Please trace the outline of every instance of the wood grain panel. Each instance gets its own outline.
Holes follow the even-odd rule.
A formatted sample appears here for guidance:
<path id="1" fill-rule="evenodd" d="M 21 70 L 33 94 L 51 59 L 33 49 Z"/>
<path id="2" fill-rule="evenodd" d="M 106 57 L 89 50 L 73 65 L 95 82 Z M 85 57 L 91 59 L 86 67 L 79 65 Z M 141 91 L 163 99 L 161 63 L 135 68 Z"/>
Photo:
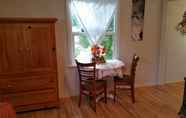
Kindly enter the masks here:
<path id="1" fill-rule="evenodd" d="M 23 63 L 24 56 L 23 54 L 24 42 L 22 38 L 21 26 L 18 24 L 0 24 L 0 74 L 2 73 L 9 72 L 13 73 L 24 69 L 24 61 Z"/>
<path id="2" fill-rule="evenodd" d="M 55 78 L 57 77 L 54 74 L 53 76 L 49 75 L 44 75 L 46 76 L 33 76 L 32 78 L 32 76 L 21 78 L 4 79 L 0 79 L 0 92 L 1 90 L 3 94 L 11 93 L 22 92 L 31 91 L 47 89 L 52 88 L 52 89 L 55 88 L 57 83 Z"/>
<path id="3" fill-rule="evenodd" d="M 55 18 L 33 18 L 29 17 L 31 18 L 25 17 L 1 17 L 0 20 L 1 23 L 16 23 L 14 22 L 19 23 L 54 23 L 58 20 Z"/>
<path id="4" fill-rule="evenodd" d="M 30 105 L 44 103 L 57 101 L 57 94 L 56 90 L 52 89 L 47 89 L 49 90 L 38 91 L 24 92 L 26 93 L 22 92 L 23 93 L 9 94 L 3 95 L 4 98 L 8 99 L 10 103 L 12 103 L 14 107 Z"/>
<path id="5" fill-rule="evenodd" d="M 58 88 L 56 60 L 55 39 L 55 26 L 56 18 L 0 18 L 0 99 L 3 98 L 10 101 L 13 105 L 18 111 L 24 111 L 31 110 L 53 106 L 57 106 L 58 101 Z"/>
<path id="6" fill-rule="evenodd" d="M 51 32 L 51 27 L 49 24 L 41 23 L 33 24 L 29 23 L 31 24 L 25 24 L 21 25 L 23 26 L 25 45 L 26 49 L 25 50 L 25 64 L 25 68 L 29 70 L 40 69 L 48 69 L 46 68 L 53 70 L 55 66 L 54 67 L 53 59 L 55 59 L 52 54 L 53 52 L 53 48 L 56 48 L 52 46 L 52 42 L 55 40 L 52 40 L 52 36 L 50 32 Z"/>
<path id="7" fill-rule="evenodd" d="M 17 113 L 22 113 L 26 111 L 29 111 L 36 110 L 34 111 L 38 110 L 38 111 L 43 109 L 47 109 L 48 107 L 48 109 L 55 108 L 59 108 L 59 102 L 57 101 L 51 101 L 53 102 L 49 102 L 36 104 L 29 105 L 29 107 L 27 106 L 19 106 L 15 108 Z"/>

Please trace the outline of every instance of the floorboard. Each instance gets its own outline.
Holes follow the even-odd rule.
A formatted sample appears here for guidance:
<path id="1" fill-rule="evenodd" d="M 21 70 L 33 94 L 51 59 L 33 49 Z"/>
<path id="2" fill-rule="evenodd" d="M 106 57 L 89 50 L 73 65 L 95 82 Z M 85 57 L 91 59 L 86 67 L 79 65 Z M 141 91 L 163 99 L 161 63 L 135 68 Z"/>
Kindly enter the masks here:
<path id="1" fill-rule="evenodd" d="M 82 105 L 79 109 L 78 104 L 78 99 L 74 98 L 70 98 L 62 100 L 59 109 L 50 109 L 31 112 L 18 113 L 16 118 L 180 118 L 177 114 L 180 108 L 182 101 L 183 90 L 184 86 L 183 83 L 176 83 L 172 84 L 168 84 L 160 86 L 146 87 L 136 88 L 136 103 L 134 104 L 132 103 L 129 92 L 123 91 L 124 90 L 119 90 L 118 95 L 118 99 L 116 103 L 113 102 L 113 100 L 109 99 L 106 105 L 103 101 L 99 101 L 97 107 L 97 112 L 94 112 L 88 103 L 89 103 L 87 99 L 85 98 L 84 97 Z"/>

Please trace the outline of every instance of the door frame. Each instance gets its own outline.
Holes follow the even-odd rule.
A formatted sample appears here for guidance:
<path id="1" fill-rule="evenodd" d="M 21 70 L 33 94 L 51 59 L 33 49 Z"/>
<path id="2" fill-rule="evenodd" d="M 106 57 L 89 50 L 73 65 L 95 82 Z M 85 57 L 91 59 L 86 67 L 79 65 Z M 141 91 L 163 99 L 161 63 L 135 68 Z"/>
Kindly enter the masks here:
<path id="1" fill-rule="evenodd" d="M 165 84 L 166 82 L 167 76 L 166 78 L 167 70 L 167 42 L 166 44 L 167 37 L 166 28 L 167 16 L 167 12 L 168 0 L 163 0 L 162 3 L 162 18 L 161 33 L 160 45 L 159 56 L 159 60 L 158 75 L 158 84 Z"/>

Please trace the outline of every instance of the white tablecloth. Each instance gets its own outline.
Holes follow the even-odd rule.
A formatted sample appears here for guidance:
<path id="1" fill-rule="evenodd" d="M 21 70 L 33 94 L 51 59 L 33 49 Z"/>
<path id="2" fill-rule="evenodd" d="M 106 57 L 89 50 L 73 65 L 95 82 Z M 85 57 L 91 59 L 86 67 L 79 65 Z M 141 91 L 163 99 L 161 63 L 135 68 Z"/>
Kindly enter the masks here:
<path id="1" fill-rule="evenodd" d="M 120 76 L 121 77 L 123 76 L 122 69 L 125 65 L 124 62 L 123 62 L 119 60 L 116 59 L 112 60 L 107 60 L 106 63 L 101 64 L 97 64 L 96 66 L 97 74 L 98 79 L 101 79 L 108 76 L 112 77 L 116 75 Z"/>

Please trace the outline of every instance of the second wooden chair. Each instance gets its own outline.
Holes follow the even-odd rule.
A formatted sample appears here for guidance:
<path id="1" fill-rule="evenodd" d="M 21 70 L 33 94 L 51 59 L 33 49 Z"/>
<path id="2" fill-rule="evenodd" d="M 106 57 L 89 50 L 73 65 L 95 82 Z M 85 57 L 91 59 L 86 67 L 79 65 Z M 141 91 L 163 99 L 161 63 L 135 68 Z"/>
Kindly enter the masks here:
<path id="1" fill-rule="evenodd" d="M 116 101 L 116 91 L 117 93 L 116 89 L 120 86 L 123 87 L 127 87 L 129 88 L 125 88 L 123 89 L 128 89 L 131 91 L 132 101 L 134 104 L 135 100 L 135 96 L 134 91 L 135 93 L 134 89 L 135 91 L 134 87 L 135 81 L 135 75 L 137 64 L 139 60 L 139 57 L 134 54 L 133 57 L 131 66 L 130 75 L 128 75 L 124 74 L 123 77 L 123 78 L 116 76 L 114 78 L 114 101 Z"/>

